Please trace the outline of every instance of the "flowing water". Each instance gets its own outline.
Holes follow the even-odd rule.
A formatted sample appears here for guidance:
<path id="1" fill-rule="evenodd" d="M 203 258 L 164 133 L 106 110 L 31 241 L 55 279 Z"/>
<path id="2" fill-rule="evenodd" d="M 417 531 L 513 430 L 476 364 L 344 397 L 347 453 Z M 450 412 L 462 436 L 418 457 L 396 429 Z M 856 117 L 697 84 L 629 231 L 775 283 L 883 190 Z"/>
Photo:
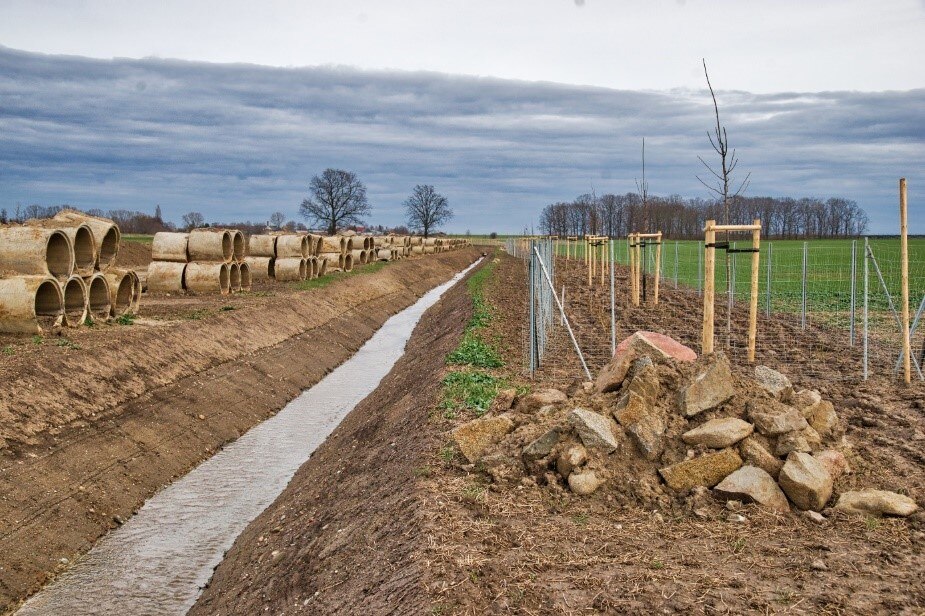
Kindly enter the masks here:
<path id="1" fill-rule="evenodd" d="M 299 468 L 351 410 L 374 389 L 402 355 L 409 336 L 425 310 L 437 302 L 442 294 L 479 263 L 475 263 L 452 279 L 428 292 L 418 302 L 389 319 L 354 356 L 291 402 L 275 416 L 258 425 L 204 463 L 148 500 L 135 516 L 101 540 L 86 556 L 25 604 L 16 614 L 20 616 L 47 615 L 184 615 L 194 603 L 226 551 L 251 520 L 276 499 Z"/>

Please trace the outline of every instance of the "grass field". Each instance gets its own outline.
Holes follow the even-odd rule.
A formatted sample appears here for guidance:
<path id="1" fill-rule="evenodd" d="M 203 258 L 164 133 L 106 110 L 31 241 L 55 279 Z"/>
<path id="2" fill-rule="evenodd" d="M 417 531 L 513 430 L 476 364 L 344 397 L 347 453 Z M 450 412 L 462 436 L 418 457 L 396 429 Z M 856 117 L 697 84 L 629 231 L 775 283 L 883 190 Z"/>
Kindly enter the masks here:
<path id="1" fill-rule="evenodd" d="M 139 234 L 122 234 L 122 240 L 128 242 L 133 242 L 145 244 L 151 244 L 153 240 L 153 235 Z"/>

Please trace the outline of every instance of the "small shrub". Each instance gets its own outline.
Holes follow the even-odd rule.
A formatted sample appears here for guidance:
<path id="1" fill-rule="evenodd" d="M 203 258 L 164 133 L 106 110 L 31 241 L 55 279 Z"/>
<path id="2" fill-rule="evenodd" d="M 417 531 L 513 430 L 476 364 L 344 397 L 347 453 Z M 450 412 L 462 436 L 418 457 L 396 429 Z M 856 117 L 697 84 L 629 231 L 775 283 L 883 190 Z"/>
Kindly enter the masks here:
<path id="1" fill-rule="evenodd" d="M 467 332 L 457 349 L 448 355 L 447 359 L 447 363 L 451 365 L 469 365 L 482 368 L 497 368 L 504 365 L 497 351 L 471 332 Z"/>
<path id="2" fill-rule="evenodd" d="M 444 408 L 451 409 L 458 409 L 462 408 L 473 410 L 479 417 L 488 411 L 502 384 L 501 380 L 489 374 L 478 371 L 470 372 L 454 371 L 447 374 L 442 381 L 444 388 Z"/>
<path id="3" fill-rule="evenodd" d="M 42 345 L 44 341 L 43 337 L 40 335 L 33 335 L 32 340 L 33 344 L 38 345 Z"/>
<path id="4" fill-rule="evenodd" d="M 56 342 L 56 346 L 70 349 L 77 350 L 81 349 L 80 345 L 66 338 L 59 338 Z"/>
<path id="5" fill-rule="evenodd" d="M 126 314 L 121 315 L 114 320 L 119 325 L 128 326 L 133 325 L 136 318 L 133 314 L 126 313 Z"/>

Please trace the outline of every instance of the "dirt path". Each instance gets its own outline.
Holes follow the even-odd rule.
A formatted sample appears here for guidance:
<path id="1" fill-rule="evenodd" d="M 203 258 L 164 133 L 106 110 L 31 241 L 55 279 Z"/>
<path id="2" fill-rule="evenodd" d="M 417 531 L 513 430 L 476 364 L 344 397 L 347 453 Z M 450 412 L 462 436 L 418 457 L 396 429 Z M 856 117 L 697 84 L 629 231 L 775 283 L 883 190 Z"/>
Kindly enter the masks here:
<path id="1" fill-rule="evenodd" d="M 431 472 L 430 464 L 440 441 L 427 415 L 439 397 L 439 381 L 446 354 L 454 348 L 471 313 L 471 303 L 462 284 L 458 284 L 422 317 L 408 344 L 405 355 L 372 394 L 356 407 L 300 470 L 274 504 L 250 524 L 234 544 L 190 615 L 259 613 L 354 614 L 427 613 L 431 605 L 422 582 L 426 565 L 421 559 L 426 504 L 420 499 L 419 480 Z"/>
<path id="2" fill-rule="evenodd" d="M 8 611 L 95 542 L 106 531 L 132 514 L 150 495 L 277 410 L 355 352 L 389 316 L 413 303 L 419 296 L 472 262 L 478 253 L 472 249 L 394 263 L 374 274 L 354 276 L 308 292 L 284 290 L 277 295 L 198 300 L 236 302 L 236 310 L 216 310 L 203 319 L 163 319 L 131 326 L 81 330 L 79 348 L 41 345 L 3 364 L 0 385 L 0 559 L 0 613 Z"/>

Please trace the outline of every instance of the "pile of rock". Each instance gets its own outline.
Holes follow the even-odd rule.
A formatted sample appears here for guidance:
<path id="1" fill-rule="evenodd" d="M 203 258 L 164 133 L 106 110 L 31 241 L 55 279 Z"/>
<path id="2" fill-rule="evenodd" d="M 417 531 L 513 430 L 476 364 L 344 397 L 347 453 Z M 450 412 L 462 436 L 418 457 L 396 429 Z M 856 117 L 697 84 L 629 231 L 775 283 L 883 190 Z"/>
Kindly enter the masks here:
<path id="1" fill-rule="evenodd" d="M 753 502 L 778 511 L 789 511 L 791 504 L 800 510 L 819 512 L 830 503 L 840 478 L 850 471 L 845 452 L 850 449 L 834 406 L 813 389 L 796 389 L 784 374 L 760 365 L 750 377 L 735 376 L 722 352 L 698 358 L 695 352 L 666 336 L 639 331 L 620 344 L 611 362 L 600 373 L 595 383 L 573 387 L 574 391 L 539 390 L 517 399 L 511 390 L 496 401 L 495 413 L 460 425 L 451 433 L 456 444 L 469 463 L 487 472 L 497 484 L 535 483 L 585 496 L 604 488 L 610 499 L 668 509 L 684 503 L 689 507 L 709 489 L 718 500 Z M 917 509 L 915 501 L 901 494 L 877 490 L 842 491 L 834 506 L 838 509 L 874 515 L 909 515 Z"/>

